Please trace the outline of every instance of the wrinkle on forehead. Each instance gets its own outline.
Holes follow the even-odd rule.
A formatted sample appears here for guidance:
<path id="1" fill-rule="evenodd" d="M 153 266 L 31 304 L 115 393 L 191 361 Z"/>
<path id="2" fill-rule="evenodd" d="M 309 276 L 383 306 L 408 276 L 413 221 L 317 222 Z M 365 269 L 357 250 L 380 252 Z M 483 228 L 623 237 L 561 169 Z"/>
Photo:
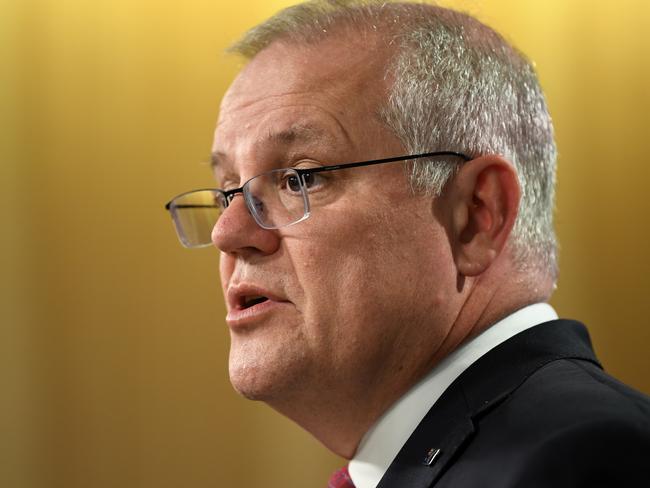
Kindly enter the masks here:
<path id="1" fill-rule="evenodd" d="M 384 49 L 385 57 L 378 53 L 381 49 L 376 42 L 368 42 L 372 36 L 345 35 L 334 39 L 325 40 L 317 45 L 297 46 L 278 41 L 274 42 L 255 56 L 236 78 L 223 99 L 213 147 L 212 167 L 221 171 L 227 166 L 234 166 L 238 157 L 242 161 L 274 146 L 278 151 L 327 145 L 340 148 L 347 147 L 353 152 L 365 146 L 377 147 L 377 134 L 386 130 L 378 114 L 387 94 L 386 64 L 389 53 Z"/>
<path id="2" fill-rule="evenodd" d="M 285 146 L 289 146 L 299 143 L 309 143 L 316 142 L 334 144 L 336 140 L 329 131 L 315 124 L 307 122 L 295 122 L 290 127 L 280 130 L 270 127 L 258 142 L 259 145 L 269 144 Z M 214 150 L 211 156 L 211 165 L 213 170 L 224 165 L 228 158 L 227 154 L 222 151 Z M 345 138 L 349 140 L 349 136 L 342 125 L 338 124 Z"/>

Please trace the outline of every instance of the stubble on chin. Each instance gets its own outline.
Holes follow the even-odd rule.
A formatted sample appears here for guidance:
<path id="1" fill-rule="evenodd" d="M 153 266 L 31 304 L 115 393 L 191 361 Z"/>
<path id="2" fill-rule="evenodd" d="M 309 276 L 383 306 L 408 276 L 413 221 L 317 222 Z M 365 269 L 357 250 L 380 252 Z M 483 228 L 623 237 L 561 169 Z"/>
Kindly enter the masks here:
<path id="1" fill-rule="evenodd" d="M 261 333 L 257 338 L 252 334 L 241 336 L 231 333 L 231 345 L 229 357 L 229 371 L 230 381 L 234 389 L 241 395 L 250 400 L 270 402 L 274 399 L 291 395 L 293 390 L 300 389 L 299 380 L 308 376 L 306 355 L 298 346 L 299 341 L 287 334 L 283 337 L 265 338 Z"/>

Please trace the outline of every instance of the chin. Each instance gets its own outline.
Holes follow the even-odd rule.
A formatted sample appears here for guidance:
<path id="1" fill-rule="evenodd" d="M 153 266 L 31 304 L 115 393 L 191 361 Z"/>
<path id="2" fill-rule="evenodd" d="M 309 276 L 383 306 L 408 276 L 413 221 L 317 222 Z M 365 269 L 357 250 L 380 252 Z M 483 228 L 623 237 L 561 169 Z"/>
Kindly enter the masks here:
<path id="1" fill-rule="evenodd" d="M 270 403 L 282 402 L 294 397 L 297 391 L 304 389 L 306 383 L 295 379 L 300 378 L 304 379 L 308 377 L 302 364 L 291 361 L 285 356 L 279 361 L 267 356 L 252 361 L 231 356 L 229 366 L 229 375 L 232 386 L 239 394 L 248 399 Z"/>
<path id="2" fill-rule="evenodd" d="M 309 376 L 309 362 L 304 352 L 304 347 L 293 347 L 303 342 L 287 333 L 282 338 L 276 334 L 269 334 L 267 329 L 262 328 L 253 333 L 242 336 L 232 334 L 229 358 L 229 375 L 232 386 L 239 394 L 249 399 L 270 402 L 276 399 L 283 399 L 292 397 Z"/>
<path id="3" fill-rule="evenodd" d="M 237 393 L 250 400 L 263 401 L 268 401 L 279 394 L 286 389 L 286 376 L 283 371 L 278 369 L 276 364 L 275 370 L 270 365 L 257 363 L 252 365 L 247 362 L 237 361 L 231 358 L 229 369 L 229 375 L 231 384 Z"/>
<path id="4" fill-rule="evenodd" d="M 231 373 L 230 376 L 230 382 L 236 392 L 247 399 L 257 401 L 267 401 L 271 396 L 269 389 L 259 384 L 260 382 L 254 379 L 246 378 L 245 379 Z"/>

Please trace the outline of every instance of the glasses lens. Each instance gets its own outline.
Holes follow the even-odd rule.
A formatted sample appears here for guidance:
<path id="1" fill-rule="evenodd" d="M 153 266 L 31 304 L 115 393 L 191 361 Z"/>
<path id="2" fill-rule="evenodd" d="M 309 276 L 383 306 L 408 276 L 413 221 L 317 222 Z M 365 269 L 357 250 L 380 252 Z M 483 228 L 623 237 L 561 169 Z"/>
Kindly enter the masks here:
<path id="1" fill-rule="evenodd" d="M 259 225 L 264 228 L 271 229 L 283 227 L 301 221 L 309 215 L 309 206 L 306 193 L 298 173 L 292 169 L 278 169 L 260 175 L 248 181 L 245 186 L 244 192 L 248 206 Z"/>
<path id="2" fill-rule="evenodd" d="M 177 233 L 182 244 L 190 248 L 211 245 L 211 233 L 224 207 L 223 202 L 223 197 L 220 192 L 209 190 L 201 190 L 180 195 L 173 200 L 170 207 Z"/>

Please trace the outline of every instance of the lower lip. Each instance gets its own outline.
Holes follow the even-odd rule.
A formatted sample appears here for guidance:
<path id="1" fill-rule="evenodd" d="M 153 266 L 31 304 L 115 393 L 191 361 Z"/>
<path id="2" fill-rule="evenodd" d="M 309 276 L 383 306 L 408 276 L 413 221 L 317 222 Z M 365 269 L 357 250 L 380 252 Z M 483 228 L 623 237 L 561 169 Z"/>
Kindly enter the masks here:
<path id="1" fill-rule="evenodd" d="M 235 309 L 229 311 L 226 317 L 226 324 L 232 329 L 238 328 L 253 324 L 279 308 L 290 303 L 283 301 L 275 301 L 270 299 L 265 301 L 244 309 Z"/>

